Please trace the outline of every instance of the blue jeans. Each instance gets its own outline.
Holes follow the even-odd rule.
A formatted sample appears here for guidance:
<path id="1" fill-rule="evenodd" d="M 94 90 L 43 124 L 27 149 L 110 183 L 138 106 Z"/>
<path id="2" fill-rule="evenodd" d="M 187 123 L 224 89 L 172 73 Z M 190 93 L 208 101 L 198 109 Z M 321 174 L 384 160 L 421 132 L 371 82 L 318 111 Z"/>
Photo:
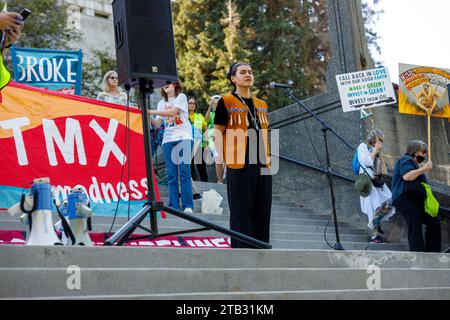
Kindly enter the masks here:
<path id="1" fill-rule="evenodd" d="M 193 209 L 194 205 L 192 192 L 190 164 L 191 160 L 191 140 L 180 140 L 182 141 L 168 142 L 163 145 L 163 149 L 168 178 L 169 200 L 169 207 L 179 210 L 189 208 Z M 179 173 L 181 188 L 181 202 L 182 206 L 180 209 L 179 196 L 179 184 L 178 175 Z"/>

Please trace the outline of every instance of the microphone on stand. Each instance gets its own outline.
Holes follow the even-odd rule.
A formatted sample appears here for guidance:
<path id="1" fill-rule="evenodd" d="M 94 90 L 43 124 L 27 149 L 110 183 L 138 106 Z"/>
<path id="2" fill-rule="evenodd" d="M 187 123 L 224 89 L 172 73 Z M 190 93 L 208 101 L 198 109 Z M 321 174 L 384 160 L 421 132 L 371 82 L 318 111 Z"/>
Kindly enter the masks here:
<path id="1" fill-rule="evenodd" d="M 280 88 L 292 88 L 292 86 L 287 84 L 282 84 L 274 82 L 271 82 L 269 85 L 269 87 L 273 89 Z"/>

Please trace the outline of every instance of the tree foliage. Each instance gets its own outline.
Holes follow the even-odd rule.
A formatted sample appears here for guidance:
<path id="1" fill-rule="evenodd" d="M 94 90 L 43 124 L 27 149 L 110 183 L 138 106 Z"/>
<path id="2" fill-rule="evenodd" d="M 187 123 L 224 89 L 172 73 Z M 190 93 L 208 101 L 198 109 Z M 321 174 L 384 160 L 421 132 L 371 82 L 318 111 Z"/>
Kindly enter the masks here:
<path id="1" fill-rule="evenodd" d="M 381 53 L 381 48 L 379 42 L 380 37 L 377 31 L 377 23 L 384 11 L 379 5 L 381 0 L 362 0 L 362 9 L 365 26 L 366 34 L 369 47 L 372 52 L 372 59 L 373 57 L 373 53 L 376 52 L 379 56 Z M 380 64 L 380 61 L 376 61 L 376 59 L 374 59 L 376 64 Z"/>
<path id="2" fill-rule="evenodd" d="M 72 28 L 67 28 L 67 5 L 61 5 L 59 1 L 55 0 L 9 0 L 7 3 L 8 11 L 19 11 L 20 8 L 25 7 L 31 10 L 32 14 L 27 18 L 20 38 L 16 44 L 18 47 L 52 49 L 69 50 L 75 50 L 81 39 L 81 32 Z M 104 74 L 110 70 L 116 69 L 116 59 L 102 49 L 97 49 L 92 51 L 93 59 L 90 61 L 83 60 L 82 89 L 82 95 L 95 98 L 99 91 L 101 90 L 100 85 Z M 12 63 L 8 60 L 8 64 Z"/>
<path id="3" fill-rule="evenodd" d="M 117 66 L 116 59 L 107 52 L 102 50 L 93 50 L 92 54 L 93 58 L 88 62 L 83 63 L 83 74 L 82 91 L 83 95 L 88 97 L 95 98 L 101 90 L 101 83 L 105 73 L 111 70 L 116 70 Z"/>
<path id="4" fill-rule="evenodd" d="M 17 42 L 17 46 L 32 48 L 71 49 L 71 44 L 80 40 L 81 36 L 78 31 L 68 29 L 66 24 L 67 18 L 66 10 L 68 5 L 60 5 L 57 0 L 11 0 L 7 1 L 8 11 L 19 11 L 20 8 L 25 7 L 31 10 L 32 12 L 25 22 L 21 37 Z"/>
<path id="5" fill-rule="evenodd" d="M 203 99 L 203 107 L 211 95 L 229 92 L 230 87 L 226 79 L 226 73 L 231 62 L 241 60 L 248 62 L 252 65 L 255 75 L 255 93 L 267 101 L 272 110 L 285 106 L 291 102 L 284 94 L 268 89 L 268 85 L 271 81 L 282 82 L 292 81 L 299 96 L 304 97 L 312 95 L 323 89 L 329 53 L 326 38 L 322 36 L 327 29 L 325 0 L 306 0 L 302 1 L 282 0 L 252 0 L 199 0 L 187 1 L 177 0 L 173 2 L 174 26 L 179 75 L 187 92 Z"/>

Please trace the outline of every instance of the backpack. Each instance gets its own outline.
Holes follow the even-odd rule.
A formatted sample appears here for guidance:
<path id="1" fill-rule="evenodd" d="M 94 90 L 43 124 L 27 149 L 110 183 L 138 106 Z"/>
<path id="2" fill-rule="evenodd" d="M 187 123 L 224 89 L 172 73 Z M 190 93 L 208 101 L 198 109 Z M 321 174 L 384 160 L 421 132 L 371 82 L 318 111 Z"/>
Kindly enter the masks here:
<path id="1" fill-rule="evenodd" d="M 353 159 L 352 162 L 352 170 L 355 175 L 359 175 L 360 164 L 358 158 L 358 150 L 356 149 L 354 153 Z"/>

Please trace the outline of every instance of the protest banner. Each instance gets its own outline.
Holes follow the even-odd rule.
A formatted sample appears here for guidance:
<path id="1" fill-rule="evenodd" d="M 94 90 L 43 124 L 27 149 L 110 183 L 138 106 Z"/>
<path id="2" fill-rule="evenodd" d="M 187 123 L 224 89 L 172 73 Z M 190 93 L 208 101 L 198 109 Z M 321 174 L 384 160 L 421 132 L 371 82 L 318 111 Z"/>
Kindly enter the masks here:
<path id="1" fill-rule="evenodd" d="M 20 48 L 12 46 L 11 51 L 14 75 L 14 81 L 41 88 L 59 92 L 72 94 L 81 95 L 82 59 L 82 54 L 81 50 L 77 51 L 52 50 L 46 49 Z"/>
<path id="2" fill-rule="evenodd" d="M 0 152 L 1 156 L 0 195 L 0 208 L 8 208 L 19 201 L 24 189 L 29 189 L 34 178 L 49 177 L 54 189 L 55 197 L 60 200 L 65 199 L 68 192 L 76 186 L 81 187 L 90 199 L 94 215 L 114 215 L 119 200 L 119 215 L 126 215 L 129 199 L 131 214 L 138 212 L 146 201 L 147 184 L 141 115 L 138 109 L 130 110 L 128 120 L 126 107 L 77 96 L 57 93 L 12 82 L 2 91 L 2 100 L 0 104 Z M 158 188 L 155 194 L 159 200 Z"/>

